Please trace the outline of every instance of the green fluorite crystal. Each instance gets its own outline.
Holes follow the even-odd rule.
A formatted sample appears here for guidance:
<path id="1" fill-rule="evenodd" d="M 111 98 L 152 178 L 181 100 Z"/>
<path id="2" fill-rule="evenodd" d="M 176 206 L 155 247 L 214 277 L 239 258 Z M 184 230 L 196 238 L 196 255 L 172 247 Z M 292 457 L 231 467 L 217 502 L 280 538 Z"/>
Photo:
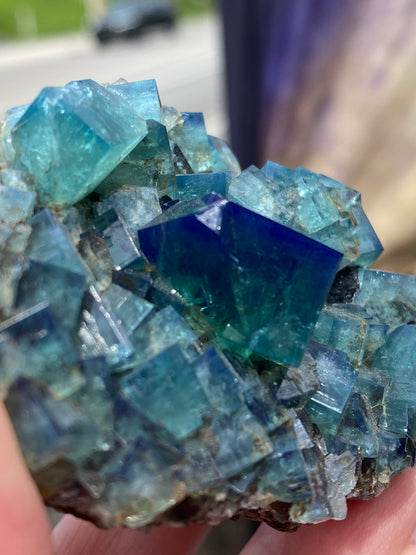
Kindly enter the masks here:
<path id="1" fill-rule="evenodd" d="M 43 205 L 59 205 L 72 204 L 92 192 L 103 179 L 135 146 L 147 133 L 145 122 L 137 113 L 129 102 L 92 81 L 70 82 L 66 87 L 46 87 L 39 95 L 17 118 L 13 115 L 13 126 L 5 135 L 8 148 L 4 150 L 6 162 L 12 167 L 34 174 L 40 201 Z"/>
<path id="2" fill-rule="evenodd" d="M 347 497 L 370 498 L 386 488 L 386 479 L 415 464 L 416 428 L 416 278 L 368 269 L 382 248 L 361 207 L 359 194 L 338 182 L 299 167 L 295 171 L 272 162 L 242 171 L 225 141 L 207 135 L 202 115 L 162 107 L 154 80 L 103 86 L 88 80 L 43 90 L 31 105 L 10 109 L 2 126 L 1 147 L 6 166 L 0 173 L 0 389 L 30 470 L 47 504 L 89 519 L 104 527 L 127 526 L 141 528 L 163 523 L 218 522 L 227 517 L 253 517 L 281 529 L 346 517 Z"/>

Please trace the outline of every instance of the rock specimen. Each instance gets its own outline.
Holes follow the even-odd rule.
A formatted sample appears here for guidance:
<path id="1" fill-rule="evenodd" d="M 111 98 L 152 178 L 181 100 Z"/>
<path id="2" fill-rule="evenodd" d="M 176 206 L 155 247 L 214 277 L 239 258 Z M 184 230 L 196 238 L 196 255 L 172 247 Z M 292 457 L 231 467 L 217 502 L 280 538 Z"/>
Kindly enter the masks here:
<path id="1" fill-rule="evenodd" d="M 183 113 L 161 106 L 155 82 L 121 83 L 105 87 L 91 81 L 44 89 L 31 105 L 10 109 L 2 128 L 2 167 L 0 174 L 0 387 L 26 461 L 47 505 L 93 520 L 98 526 L 147 528 L 160 523 L 216 522 L 241 517 L 262 520 L 281 530 L 347 516 L 346 498 L 368 499 L 382 491 L 394 476 L 414 464 L 416 431 L 416 278 L 367 269 L 383 250 L 360 205 L 360 194 L 329 178 L 300 168 L 292 170 L 269 161 L 263 169 L 251 167 L 242 172 L 225 142 L 207 135 L 202 114 Z"/>

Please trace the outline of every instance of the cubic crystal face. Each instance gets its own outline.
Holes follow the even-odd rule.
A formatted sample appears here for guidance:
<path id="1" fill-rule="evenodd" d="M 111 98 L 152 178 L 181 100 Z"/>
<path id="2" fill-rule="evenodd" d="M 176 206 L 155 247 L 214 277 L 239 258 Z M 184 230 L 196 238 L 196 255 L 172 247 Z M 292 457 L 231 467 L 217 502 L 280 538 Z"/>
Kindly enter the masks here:
<path id="1" fill-rule="evenodd" d="M 333 180 L 301 168 L 294 170 L 272 163 L 242 171 L 225 141 L 207 135 L 202 114 L 183 113 L 162 106 L 154 80 L 103 87 L 91 81 L 73 82 L 64 87 L 44 89 L 31 105 L 9 110 L 2 128 L 1 145 L 7 167 L 0 170 L 0 389 L 28 466 L 47 505 L 89 519 L 103 527 L 127 526 L 146 529 L 157 524 L 216 523 L 228 517 L 255 518 L 282 530 L 347 516 L 346 498 L 369 498 L 383 491 L 389 479 L 415 463 L 416 419 L 416 278 L 368 269 L 382 248 L 362 209 L 358 193 Z"/>
<path id="2" fill-rule="evenodd" d="M 83 198 L 94 189 L 111 170 L 122 160 L 147 133 L 146 125 L 130 104 L 92 81 L 71 82 L 63 88 L 53 87 L 45 88 L 9 130 L 9 138 L 13 152 L 11 157 L 6 149 L 6 161 L 13 167 L 35 175 L 40 202 L 45 205 L 60 205 L 71 204 Z"/>
<path id="3" fill-rule="evenodd" d="M 146 256 L 172 284 L 190 305 L 198 307 L 210 322 L 220 340 L 229 338 L 233 329 L 237 349 L 247 349 L 267 359 L 282 364 L 290 365 L 299 363 L 305 346 L 330 288 L 341 258 L 339 253 L 239 206 L 214 195 L 206 200 L 206 207 L 189 214 L 169 219 L 170 210 L 165 211 L 162 223 L 139 230 L 139 241 Z M 227 346 L 233 350 L 233 340 L 228 339 Z M 262 302 L 259 307 L 258 298 L 260 290 Z"/>
<path id="4" fill-rule="evenodd" d="M 382 251 L 381 245 L 361 206 L 360 194 L 325 176 L 316 174 L 303 168 L 293 170 L 268 161 L 261 172 L 253 165 L 235 178 L 229 188 L 229 198 L 271 219 L 301 232 L 343 253 L 344 257 L 342 266 L 353 263 L 359 265 L 370 266 Z"/>

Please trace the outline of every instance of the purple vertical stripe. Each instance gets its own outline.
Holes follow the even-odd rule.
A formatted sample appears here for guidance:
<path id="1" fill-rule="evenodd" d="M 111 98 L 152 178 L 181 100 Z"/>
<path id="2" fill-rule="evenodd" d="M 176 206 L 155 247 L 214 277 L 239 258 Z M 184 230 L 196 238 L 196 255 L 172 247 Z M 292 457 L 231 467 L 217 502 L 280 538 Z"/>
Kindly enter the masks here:
<path id="1" fill-rule="evenodd" d="M 230 123 L 231 144 L 243 167 L 252 163 L 259 164 L 261 159 L 262 135 L 268 124 L 268 115 L 272 107 L 290 100 L 302 70 L 321 50 L 331 47 L 327 39 L 335 25 L 341 24 L 345 11 L 354 0 L 220 0 L 223 14 L 227 80 L 228 104 Z"/>

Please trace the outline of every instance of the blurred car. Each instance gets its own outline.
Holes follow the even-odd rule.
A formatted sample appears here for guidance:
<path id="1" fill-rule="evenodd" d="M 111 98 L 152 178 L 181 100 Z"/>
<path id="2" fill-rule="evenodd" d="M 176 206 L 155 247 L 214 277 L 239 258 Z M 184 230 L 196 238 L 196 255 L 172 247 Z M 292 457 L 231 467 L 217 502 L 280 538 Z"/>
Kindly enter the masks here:
<path id="1" fill-rule="evenodd" d="M 102 43 L 121 38 L 133 38 L 152 28 L 163 27 L 169 29 L 173 27 L 176 17 L 175 11 L 171 3 L 166 0 L 126 0 L 110 5 L 107 14 L 95 29 L 95 34 L 98 40 Z"/>

